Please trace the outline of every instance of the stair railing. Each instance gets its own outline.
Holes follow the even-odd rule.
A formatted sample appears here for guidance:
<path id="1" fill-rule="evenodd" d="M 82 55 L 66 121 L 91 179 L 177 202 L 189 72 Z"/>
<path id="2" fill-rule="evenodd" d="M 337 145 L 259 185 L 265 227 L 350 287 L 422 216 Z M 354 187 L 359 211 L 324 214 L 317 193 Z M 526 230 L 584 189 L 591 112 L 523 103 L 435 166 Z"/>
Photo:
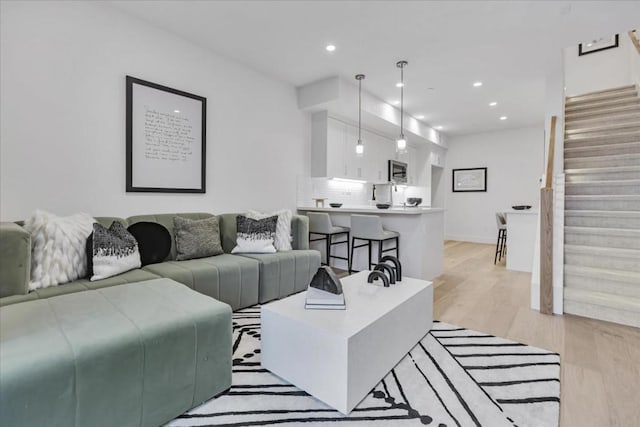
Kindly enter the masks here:
<path id="1" fill-rule="evenodd" d="M 553 176 L 554 157 L 556 128 L 557 116 L 551 116 L 550 137 L 547 165 L 545 177 L 545 184 L 540 193 L 540 303 L 540 312 L 544 314 L 553 314 L 553 190 L 552 186 Z"/>
<path id="2" fill-rule="evenodd" d="M 629 32 L 628 30 L 628 35 L 636 49 L 636 50 L 640 55 L 640 41 L 638 38 L 636 30 L 630 30 Z"/>

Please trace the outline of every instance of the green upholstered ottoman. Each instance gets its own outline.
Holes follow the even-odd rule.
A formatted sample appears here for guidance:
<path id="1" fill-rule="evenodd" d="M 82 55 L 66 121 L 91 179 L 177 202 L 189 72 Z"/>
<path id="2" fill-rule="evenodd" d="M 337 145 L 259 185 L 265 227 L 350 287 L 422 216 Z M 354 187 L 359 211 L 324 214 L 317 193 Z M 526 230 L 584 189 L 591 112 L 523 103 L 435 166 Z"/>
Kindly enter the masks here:
<path id="1" fill-rule="evenodd" d="M 25 302 L 0 308 L 0 426 L 158 426 L 230 387 L 231 383 L 231 310 L 229 306 L 192 290 L 169 279 L 157 279 Z"/>

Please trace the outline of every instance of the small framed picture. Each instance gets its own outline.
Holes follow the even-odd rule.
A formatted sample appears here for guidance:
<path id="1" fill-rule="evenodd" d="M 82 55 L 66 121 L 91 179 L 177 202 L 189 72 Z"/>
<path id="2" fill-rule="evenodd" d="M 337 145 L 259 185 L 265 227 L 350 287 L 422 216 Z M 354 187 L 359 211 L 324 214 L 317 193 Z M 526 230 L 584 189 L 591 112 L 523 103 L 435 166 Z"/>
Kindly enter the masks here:
<path id="1" fill-rule="evenodd" d="M 487 192 L 487 167 L 483 168 L 475 168 L 453 169 L 452 172 L 452 192 Z"/>
<path id="2" fill-rule="evenodd" d="M 578 47 L 578 52 L 579 56 L 597 52 L 609 49 L 616 48 L 619 46 L 619 35 L 615 34 L 614 36 L 609 37 L 605 37 L 590 41 L 591 42 L 580 43 Z"/>

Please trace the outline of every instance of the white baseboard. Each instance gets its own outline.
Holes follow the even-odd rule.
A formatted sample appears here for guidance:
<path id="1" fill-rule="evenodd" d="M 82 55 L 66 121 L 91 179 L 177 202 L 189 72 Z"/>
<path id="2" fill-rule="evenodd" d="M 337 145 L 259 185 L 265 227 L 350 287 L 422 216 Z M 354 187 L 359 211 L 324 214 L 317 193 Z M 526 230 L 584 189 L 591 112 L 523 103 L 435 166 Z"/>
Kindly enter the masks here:
<path id="1" fill-rule="evenodd" d="M 445 240 L 448 240 L 466 242 L 480 243 L 489 244 L 495 244 L 497 239 L 497 233 L 496 236 L 489 238 L 490 237 L 476 236 L 450 235 L 445 235 Z"/>

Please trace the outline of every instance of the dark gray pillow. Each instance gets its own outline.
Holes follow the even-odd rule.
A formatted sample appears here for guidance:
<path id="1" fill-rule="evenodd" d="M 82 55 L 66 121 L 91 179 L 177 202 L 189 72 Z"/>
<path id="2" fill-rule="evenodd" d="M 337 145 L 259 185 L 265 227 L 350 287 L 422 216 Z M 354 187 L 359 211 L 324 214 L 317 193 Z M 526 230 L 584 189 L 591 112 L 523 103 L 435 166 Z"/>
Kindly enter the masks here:
<path id="1" fill-rule="evenodd" d="M 176 216 L 174 219 L 174 229 L 177 253 L 176 260 L 183 260 L 199 258 L 218 255 L 224 253 L 221 244 L 218 218 L 214 216 L 205 219 L 197 220 Z"/>

